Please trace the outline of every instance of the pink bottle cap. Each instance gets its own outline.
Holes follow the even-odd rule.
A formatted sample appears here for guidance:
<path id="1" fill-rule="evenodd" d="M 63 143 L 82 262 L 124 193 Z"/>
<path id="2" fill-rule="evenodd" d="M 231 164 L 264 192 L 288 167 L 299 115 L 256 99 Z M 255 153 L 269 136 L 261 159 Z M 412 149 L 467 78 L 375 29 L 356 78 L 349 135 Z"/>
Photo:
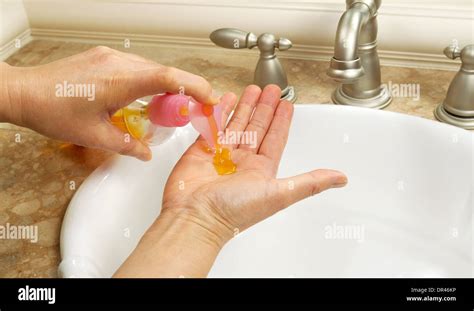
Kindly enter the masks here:
<path id="1" fill-rule="evenodd" d="M 189 123 L 190 119 L 188 111 L 188 105 L 190 101 L 190 97 L 185 95 L 165 93 L 167 94 L 154 96 L 148 106 L 148 115 L 150 120 L 153 124 L 165 127 L 182 127 Z"/>
<path id="2" fill-rule="evenodd" d="M 167 94 L 154 96 L 148 107 L 148 115 L 151 122 L 155 125 L 166 127 L 179 127 L 184 126 L 190 122 L 195 129 L 202 135 L 211 148 L 215 148 L 217 143 L 217 136 L 222 127 L 222 105 L 220 104 L 214 106 L 210 105 L 204 105 L 185 95 L 165 93 Z"/>

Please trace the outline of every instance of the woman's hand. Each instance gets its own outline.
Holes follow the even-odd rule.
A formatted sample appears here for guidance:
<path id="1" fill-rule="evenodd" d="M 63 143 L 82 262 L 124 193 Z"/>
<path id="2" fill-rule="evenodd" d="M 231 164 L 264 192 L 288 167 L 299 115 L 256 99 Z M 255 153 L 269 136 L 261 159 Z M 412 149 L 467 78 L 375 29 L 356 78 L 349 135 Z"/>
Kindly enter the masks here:
<path id="1" fill-rule="evenodd" d="M 145 144 L 125 136 L 124 133 L 110 123 L 110 117 L 119 109 L 139 98 L 164 92 L 177 93 L 181 91 L 204 103 L 214 104 L 218 101 L 212 97 L 212 89 L 209 83 L 201 77 L 173 68 L 164 66 L 138 56 L 121 52 L 105 47 L 96 47 L 86 52 L 41 66 L 20 68 L 0 63 L 0 76 L 2 84 L 0 88 L 0 120 L 30 128 L 49 137 L 89 147 L 109 150 L 147 160 L 151 158 L 151 151 Z"/>
<path id="2" fill-rule="evenodd" d="M 330 170 L 317 170 L 296 176 L 277 180 L 276 176 L 281 157 L 286 144 L 293 112 L 293 105 L 287 101 L 280 101 L 280 89 L 276 86 L 267 86 L 262 92 L 257 86 L 249 86 L 245 91 L 227 127 L 228 131 L 235 132 L 244 131 L 251 135 L 256 135 L 256 145 L 234 144 L 226 146 L 232 149 L 232 158 L 238 168 L 234 174 L 221 176 L 217 175 L 213 163 L 213 156 L 205 151 L 205 142 L 201 137 L 189 148 L 176 165 L 169 178 L 165 188 L 161 215 L 148 231 L 133 254 L 118 271 L 116 276 L 206 276 L 221 247 L 236 233 L 240 232 L 298 201 L 321 192 L 330 188 L 341 187 L 347 183 L 347 178 L 341 172 Z M 236 98 L 234 94 L 226 94 L 222 99 L 229 108 L 234 106 Z"/>

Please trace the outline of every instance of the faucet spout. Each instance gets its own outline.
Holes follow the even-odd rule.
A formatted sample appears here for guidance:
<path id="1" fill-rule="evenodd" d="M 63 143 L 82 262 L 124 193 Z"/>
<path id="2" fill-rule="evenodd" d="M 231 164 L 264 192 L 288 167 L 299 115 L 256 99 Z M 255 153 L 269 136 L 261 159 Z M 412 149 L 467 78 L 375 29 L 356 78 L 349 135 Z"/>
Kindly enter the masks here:
<path id="1" fill-rule="evenodd" d="M 348 84 L 353 83 L 364 75 L 364 70 L 360 59 L 358 53 L 362 28 L 366 24 L 370 17 L 370 9 L 365 3 L 354 3 L 342 16 L 338 25 L 336 36 L 334 52 L 334 56 L 331 60 L 330 66 L 327 73 L 332 78 L 338 82 Z"/>
<path id="2" fill-rule="evenodd" d="M 377 51 L 377 11 L 381 4 L 381 0 L 346 0 L 347 7 L 339 22 L 336 35 L 334 53 L 327 71 L 328 76 L 340 83 L 332 98 L 334 103 L 339 104 L 351 105 L 374 108 L 382 108 L 388 105 L 391 101 L 391 97 L 386 87 L 381 84 L 380 66 Z"/>
<path id="3" fill-rule="evenodd" d="M 358 51 L 359 39 L 362 27 L 368 20 L 370 16 L 370 11 L 368 6 L 362 3 L 356 3 L 342 15 L 338 25 L 336 36 L 334 54 L 334 58 L 341 61 L 352 61 L 358 59 Z"/>

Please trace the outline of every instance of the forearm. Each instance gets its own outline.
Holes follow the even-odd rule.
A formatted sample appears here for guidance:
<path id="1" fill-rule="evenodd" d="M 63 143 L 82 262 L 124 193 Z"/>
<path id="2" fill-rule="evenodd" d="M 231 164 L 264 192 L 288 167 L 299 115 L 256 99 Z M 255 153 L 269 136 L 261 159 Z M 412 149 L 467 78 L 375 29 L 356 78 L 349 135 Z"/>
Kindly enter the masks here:
<path id="1" fill-rule="evenodd" d="M 206 277 L 214 262 L 220 250 L 225 242 L 217 235 L 195 221 L 186 216 L 184 217 L 178 213 L 168 213 L 161 215 L 145 234 L 139 243 L 137 247 L 115 274 L 114 277 L 143 277 L 176 278 L 183 277 L 187 278 Z"/>

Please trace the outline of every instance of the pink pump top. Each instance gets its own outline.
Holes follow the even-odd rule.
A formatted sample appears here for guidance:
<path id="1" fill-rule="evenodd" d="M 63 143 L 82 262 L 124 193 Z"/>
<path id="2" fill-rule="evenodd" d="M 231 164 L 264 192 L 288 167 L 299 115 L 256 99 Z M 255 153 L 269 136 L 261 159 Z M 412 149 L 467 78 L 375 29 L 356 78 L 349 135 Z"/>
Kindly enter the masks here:
<path id="1" fill-rule="evenodd" d="M 148 115 L 150 120 L 153 124 L 165 127 L 181 127 L 186 125 L 190 122 L 195 129 L 202 135 L 211 148 L 216 148 L 217 140 L 217 134 L 221 131 L 222 125 L 222 104 L 214 106 L 204 105 L 196 101 L 191 97 L 186 95 L 165 93 L 167 94 L 154 96 L 148 106 Z"/>

